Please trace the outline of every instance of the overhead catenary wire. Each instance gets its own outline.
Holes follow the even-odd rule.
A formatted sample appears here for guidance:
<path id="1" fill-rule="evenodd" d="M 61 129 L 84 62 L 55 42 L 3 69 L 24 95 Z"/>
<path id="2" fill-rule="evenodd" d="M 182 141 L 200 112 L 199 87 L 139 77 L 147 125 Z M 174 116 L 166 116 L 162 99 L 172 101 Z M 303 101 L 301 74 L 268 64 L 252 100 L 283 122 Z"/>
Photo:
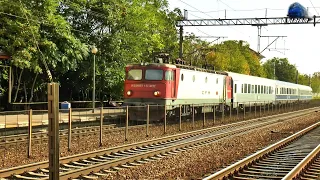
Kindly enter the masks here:
<path id="1" fill-rule="evenodd" d="M 309 0 L 311 4 L 315 10 L 318 15 L 319 15 L 319 13 L 316 8 L 313 4 L 311 0 Z"/>
<path id="2" fill-rule="evenodd" d="M 178 1 L 180 1 L 186 5 L 194 9 L 207 16 L 214 19 L 212 16 L 204 12 L 189 4 L 181 0 Z M 240 32 L 240 33 L 245 35 L 245 33 L 243 33 L 243 32 L 236 29 L 232 27 L 228 26 L 228 28 L 230 28 L 236 31 Z M 248 37 L 250 37 L 249 35 Z"/>

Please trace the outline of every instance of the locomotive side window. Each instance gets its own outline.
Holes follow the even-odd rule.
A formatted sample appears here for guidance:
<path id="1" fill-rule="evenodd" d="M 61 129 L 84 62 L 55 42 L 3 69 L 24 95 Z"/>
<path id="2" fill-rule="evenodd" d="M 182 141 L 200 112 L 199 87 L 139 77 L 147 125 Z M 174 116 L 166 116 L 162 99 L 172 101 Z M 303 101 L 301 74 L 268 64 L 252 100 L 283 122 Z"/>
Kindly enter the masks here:
<path id="1" fill-rule="evenodd" d="M 169 70 L 167 72 L 166 70 L 165 76 L 165 80 L 169 81 L 173 81 L 174 80 L 174 76 L 173 71 Z"/>
<path id="2" fill-rule="evenodd" d="M 218 84 L 218 77 L 216 80 L 216 84 Z"/>
<path id="3" fill-rule="evenodd" d="M 181 75 L 181 81 L 185 80 L 184 79 L 184 75 L 182 73 Z"/>
<path id="4" fill-rule="evenodd" d="M 128 71 L 127 75 L 127 79 L 130 80 L 141 80 L 142 78 L 142 70 L 140 69 L 132 69 Z"/>
<path id="5" fill-rule="evenodd" d="M 205 81 L 206 84 L 208 80 L 208 79 L 206 76 Z"/>
<path id="6" fill-rule="evenodd" d="M 195 82 L 195 76 L 194 74 L 192 78 L 193 82 Z"/>
<path id="7" fill-rule="evenodd" d="M 162 80 L 163 78 L 163 70 L 153 69 L 147 69 L 145 72 L 145 79 L 148 80 Z"/>
<path id="8" fill-rule="evenodd" d="M 238 92 L 237 91 L 237 84 L 234 84 L 234 93 Z"/>

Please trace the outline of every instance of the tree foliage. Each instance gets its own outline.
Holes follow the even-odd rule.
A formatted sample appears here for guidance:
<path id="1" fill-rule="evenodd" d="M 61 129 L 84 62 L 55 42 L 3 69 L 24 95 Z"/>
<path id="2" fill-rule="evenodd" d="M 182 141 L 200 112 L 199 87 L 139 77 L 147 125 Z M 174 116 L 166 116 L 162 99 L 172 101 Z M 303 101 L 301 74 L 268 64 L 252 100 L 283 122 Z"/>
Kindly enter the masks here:
<path id="1" fill-rule="evenodd" d="M 46 70 L 47 66 L 56 82 L 60 82 L 60 101 L 66 100 L 70 101 L 74 100 L 87 101 L 92 100 L 93 75 L 96 77 L 96 100 L 121 99 L 123 87 L 125 65 L 129 63 L 146 62 L 151 62 L 154 52 L 168 52 L 175 59 L 179 54 L 179 46 L 177 30 L 175 24 L 177 20 L 182 18 L 182 13 L 180 9 L 169 10 L 167 0 L 89 0 L 19 0 L 15 1 L 3 0 L 0 3 L 0 49 L 10 55 L 12 59 L 5 61 L 0 61 L 0 64 L 12 66 L 12 84 L 13 88 L 12 97 L 13 102 L 23 102 L 46 101 L 46 96 L 48 77 Z M 225 41 L 220 44 L 213 44 L 198 38 L 192 33 L 183 39 L 183 58 L 189 64 L 207 68 L 212 65 L 215 70 L 229 71 L 263 77 L 273 78 L 273 63 L 276 62 L 276 79 L 290 82 L 294 82 L 296 69 L 287 59 L 274 58 L 262 64 L 259 55 L 249 48 L 249 44 L 244 41 Z M 0 90 L 1 104 L 7 104 L 8 88 L 8 69 L 1 67 L 0 80 Z M 320 91 L 320 76 L 316 73 L 312 78 L 312 86 L 315 92 Z M 299 75 L 299 83 L 307 84 L 306 75 Z M 98 51 L 95 55 L 90 52 L 93 47 L 97 47 Z M 95 74 L 93 74 L 93 65 L 95 59 Z"/>

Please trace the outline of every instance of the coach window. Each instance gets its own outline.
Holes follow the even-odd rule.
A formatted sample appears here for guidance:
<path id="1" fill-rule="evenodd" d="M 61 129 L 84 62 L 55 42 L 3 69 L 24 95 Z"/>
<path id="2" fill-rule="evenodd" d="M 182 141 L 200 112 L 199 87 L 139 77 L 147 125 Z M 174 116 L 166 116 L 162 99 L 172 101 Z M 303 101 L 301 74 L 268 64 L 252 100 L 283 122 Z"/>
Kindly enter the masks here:
<path id="1" fill-rule="evenodd" d="M 218 78 L 216 78 L 216 84 L 218 84 Z"/>
<path id="2" fill-rule="evenodd" d="M 169 70 L 167 72 L 166 70 L 165 76 L 165 80 L 169 81 L 173 81 L 174 80 L 173 71 Z"/>
<path id="3" fill-rule="evenodd" d="M 252 88 L 251 92 L 254 93 L 255 93 L 254 89 L 254 85 L 252 85 L 251 88 Z"/>
<path id="4" fill-rule="evenodd" d="M 195 76 L 194 74 L 192 78 L 193 82 L 195 82 Z"/>
<path id="5" fill-rule="evenodd" d="M 257 86 L 256 84 L 255 87 L 255 93 L 258 93 Z"/>
<path id="6" fill-rule="evenodd" d="M 181 81 L 185 80 L 184 79 L 184 74 L 181 74 Z"/>
<path id="7" fill-rule="evenodd" d="M 252 85 L 248 84 L 248 93 L 251 93 L 251 86 Z"/>
<path id="8" fill-rule="evenodd" d="M 237 84 L 234 84 L 234 93 L 238 92 L 237 91 Z"/>
<path id="9" fill-rule="evenodd" d="M 130 80 L 141 80 L 142 78 L 142 70 L 140 69 L 132 69 L 128 71 L 127 75 L 127 79 Z"/>
<path id="10" fill-rule="evenodd" d="M 247 84 L 244 84 L 244 93 L 247 93 Z"/>
<path id="11" fill-rule="evenodd" d="M 206 76 L 205 81 L 206 84 L 208 80 L 208 79 Z"/>
<path id="12" fill-rule="evenodd" d="M 245 92 L 244 91 L 244 87 L 242 83 L 241 85 L 241 93 Z"/>

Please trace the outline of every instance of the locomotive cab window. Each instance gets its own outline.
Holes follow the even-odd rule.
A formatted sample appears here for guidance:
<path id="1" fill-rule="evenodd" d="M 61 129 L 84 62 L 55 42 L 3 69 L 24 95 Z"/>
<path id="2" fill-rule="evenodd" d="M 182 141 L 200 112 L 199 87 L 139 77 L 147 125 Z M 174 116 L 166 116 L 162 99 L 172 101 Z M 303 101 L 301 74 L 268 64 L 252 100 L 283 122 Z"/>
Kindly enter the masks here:
<path id="1" fill-rule="evenodd" d="M 145 72 L 145 80 L 162 80 L 163 78 L 163 70 L 155 69 L 147 69 Z"/>
<path id="2" fill-rule="evenodd" d="M 174 75 L 173 71 L 169 70 L 165 72 L 165 80 L 169 81 L 173 81 L 174 79 Z"/>
<path id="3" fill-rule="evenodd" d="M 132 69 L 128 71 L 127 75 L 127 79 L 130 80 L 141 80 L 142 78 L 142 70 L 140 69 Z"/>

